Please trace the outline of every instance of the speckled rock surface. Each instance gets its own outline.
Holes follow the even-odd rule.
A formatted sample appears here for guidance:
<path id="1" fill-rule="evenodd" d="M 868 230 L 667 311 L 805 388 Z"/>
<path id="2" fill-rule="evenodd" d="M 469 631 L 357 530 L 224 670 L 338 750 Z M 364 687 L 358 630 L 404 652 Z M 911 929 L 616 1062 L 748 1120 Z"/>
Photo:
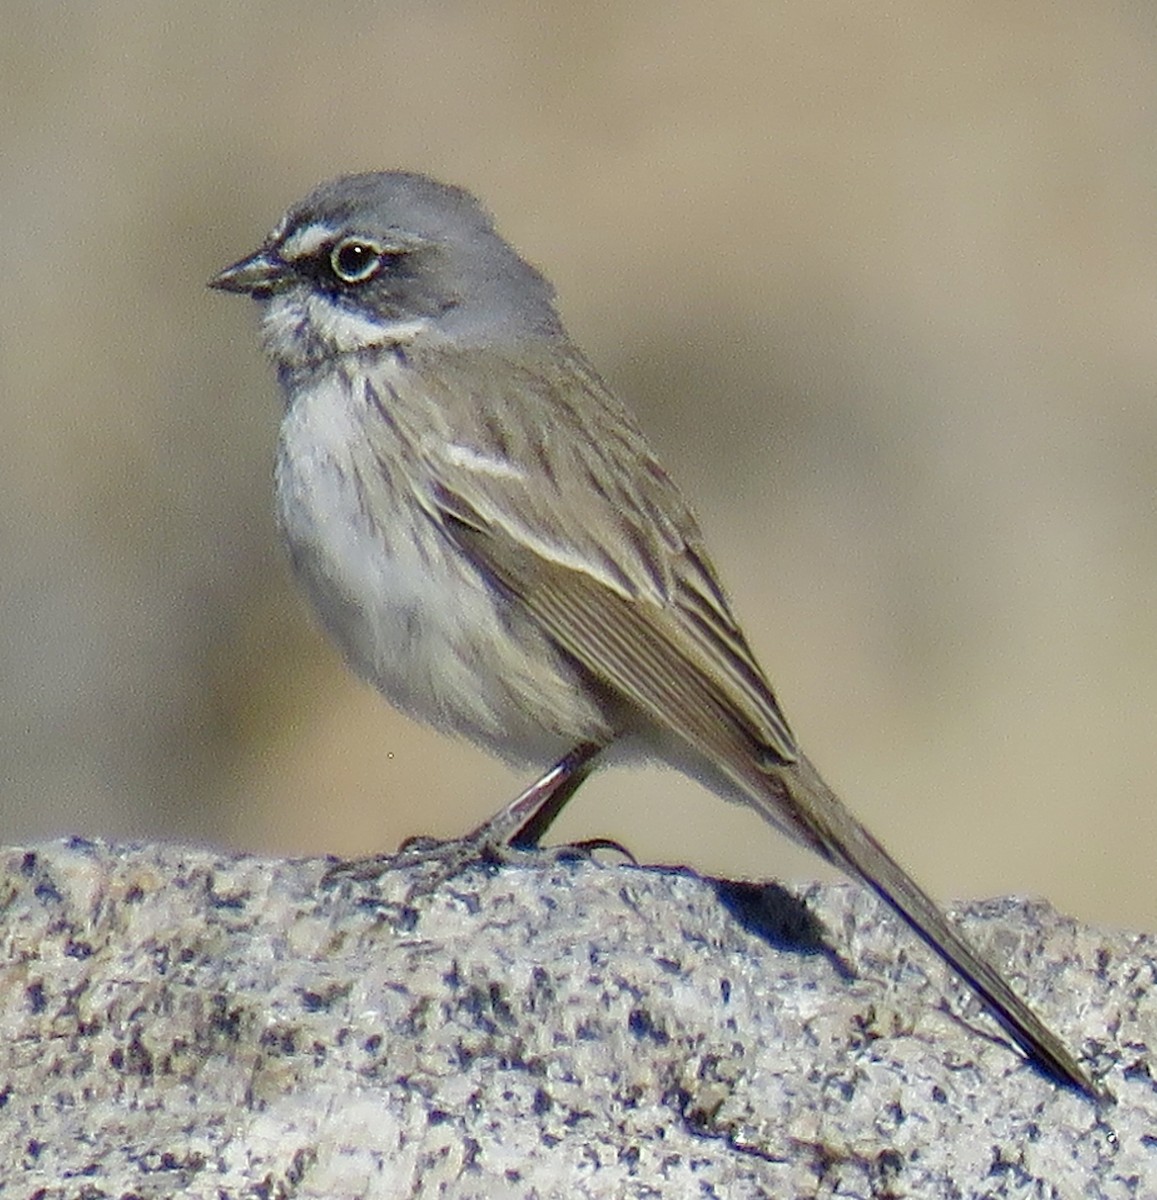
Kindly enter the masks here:
<path id="1" fill-rule="evenodd" d="M 0 853 L 0 1197 L 70 1198 L 507 1197 L 1157 1197 L 1157 1097 L 1148 1050 L 1157 1032 L 1154 938 L 1086 930 L 1043 905 L 1001 900 L 963 910 L 967 929 L 1115 1093 L 1119 1103 L 1101 1111 L 1028 1068 L 924 949 L 860 888 L 808 887 L 806 903 L 826 929 L 824 948 L 800 907 L 776 891 L 725 890 L 689 874 L 572 861 L 471 869 L 409 906 L 407 874 L 390 872 L 377 884 L 318 885 L 327 864 L 223 857 L 197 849 L 58 843 Z"/>

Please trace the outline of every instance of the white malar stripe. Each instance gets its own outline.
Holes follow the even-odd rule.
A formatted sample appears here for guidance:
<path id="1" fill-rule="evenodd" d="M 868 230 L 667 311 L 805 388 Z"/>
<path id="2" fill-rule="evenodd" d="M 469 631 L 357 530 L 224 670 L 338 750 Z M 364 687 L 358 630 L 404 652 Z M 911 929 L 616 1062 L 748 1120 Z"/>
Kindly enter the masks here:
<path id="1" fill-rule="evenodd" d="M 525 474 L 523 469 L 506 459 L 500 458 L 484 453 L 473 447 L 453 443 L 449 443 L 444 447 L 443 454 L 450 464 L 477 473 L 499 478 L 516 479 L 524 478 Z"/>
<path id="2" fill-rule="evenodd" d="M 308 326 L 317 337 L 327 342 L 339 353 L 359 350 L 377 346 L 406 344 L 412 341 L 430 326 L 426 319 L 413 319 L 392 321 L 360 313 L 332 302 L 326 297 L 311 295 L 306 302 Z"/>

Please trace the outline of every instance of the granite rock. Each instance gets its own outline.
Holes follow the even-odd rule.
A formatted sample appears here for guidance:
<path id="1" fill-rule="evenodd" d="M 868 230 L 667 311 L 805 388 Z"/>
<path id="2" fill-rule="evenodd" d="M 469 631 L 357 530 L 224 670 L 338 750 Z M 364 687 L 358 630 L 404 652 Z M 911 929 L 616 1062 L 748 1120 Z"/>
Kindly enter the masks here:
<path id="1" fill-rule="evenodd" d="M 1086 928 L 1040 902 L 1001 899 L 955 909 L 966 930 L 1117 1098 L 1101 1107 L 1045 1078 L 1021 1057 L 939 962 L 865 890 L 850 885 L 770 886 L 725 884 L 683 871 L 531 855 L 512 865 L 471 867 L 427 895 L 410 899 L 422 867 L 387 872 L 375 883 L 323 884 L 327 860 L 278 861 L 175 846 L 117 846 L 71 841 L 0 852 L 0 1197 L 94 1200 L 98 1197 L 312 1198 L 785 1197 L 1157 1197 L 1157 1096 L 1148 1044 L 1157 1034 L 1155 938 Z"/>

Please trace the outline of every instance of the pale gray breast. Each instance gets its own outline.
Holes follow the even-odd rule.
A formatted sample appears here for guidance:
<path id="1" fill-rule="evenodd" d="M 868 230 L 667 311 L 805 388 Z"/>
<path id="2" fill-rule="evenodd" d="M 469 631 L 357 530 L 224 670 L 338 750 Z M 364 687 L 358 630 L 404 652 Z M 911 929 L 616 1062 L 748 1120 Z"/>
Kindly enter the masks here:
<path id="1" fill-rule="evenodd" d="M 388 387 L 382 372 L 405 367 L 376 364 L 377 387 L 371 394 L 339 369 L 293 396 L 283 417 L 276 474 L 277 514 L 293 563 L 323 622 L 354 669 L 397 706 L 429 724 L 473 738 L 507 759 L 539 763 L 568 749 L 576 740 L 610 736 L 607 722 L 568 664 L 530 619 L 517 612 L 444 533 L 416 497 L 412 447 L 390 449 L 391 429 L 377 406 Z"/>

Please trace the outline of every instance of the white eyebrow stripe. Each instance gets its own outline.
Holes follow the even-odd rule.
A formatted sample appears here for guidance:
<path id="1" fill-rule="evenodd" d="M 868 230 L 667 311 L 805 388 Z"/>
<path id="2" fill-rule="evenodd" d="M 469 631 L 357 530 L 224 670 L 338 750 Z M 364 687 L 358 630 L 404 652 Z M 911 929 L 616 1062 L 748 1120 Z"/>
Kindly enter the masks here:
<path id="1" fill-rule="evenodd" d="M 315 222 L 298 230 L 285 239 L 279 248 L 278 253 L 283 260 L 294 261 L 310 256 L 323 245 L 337 236 L 339 230 L 325 222 Z"/>
<path id="2" fill-rule="evenodd" d="M 506 459 L 487 454 L 473 447 L 449 442 L 444 448 L 443 453 L 450 464 L 480 474 L 509 479 L 522 479 L 525 474 L 522 468 Z"/>

